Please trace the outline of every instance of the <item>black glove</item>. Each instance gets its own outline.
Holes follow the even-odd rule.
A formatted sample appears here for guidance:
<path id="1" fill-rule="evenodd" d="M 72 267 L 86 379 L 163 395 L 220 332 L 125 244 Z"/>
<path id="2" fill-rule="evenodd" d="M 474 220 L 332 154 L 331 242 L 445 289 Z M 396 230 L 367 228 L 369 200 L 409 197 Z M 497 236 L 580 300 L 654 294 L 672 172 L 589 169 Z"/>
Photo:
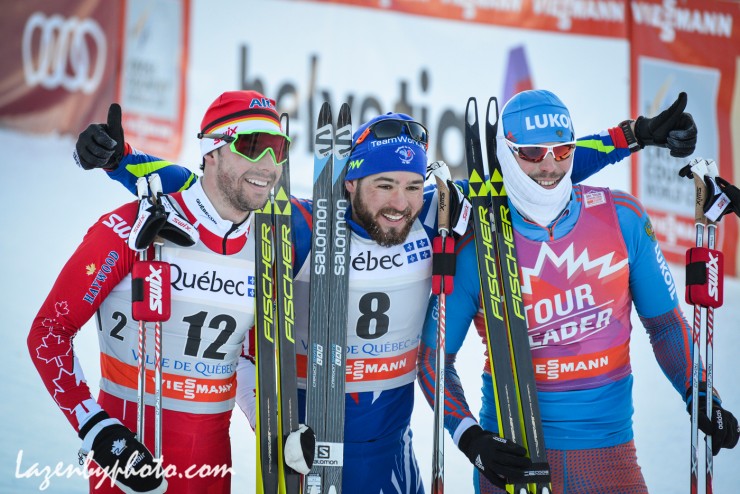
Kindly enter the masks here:
<path id="1" fill-rule="evenodd" d="M 145 446 L 137 440 L 134 434 L 117 420 L 110 418 L 106 412 L 99 412 L 87 421 L 80 431 L 78 436 L 84 441 L 80 450 L 81 458 L 88 453 L 92 453 L 91 459 L 104 469 L 109 476 L 115 480 L 115 484 L 126 493 L 149 494 L 160 494 L 165 492 L 167 488 L 167 482 L 164 476 L 161 462 L 154 462 L 153 456 Z"/>
<path id="2" fill-rule="evenodd" d="M 285 463 L 295 471 L 304 475 L 308 474 L 313 466 L 316 444 L 316 439 L 314 431 L 308 426 L 304 424 L 300 424 L 298 429 L 290 433 L 286 440 L 284 451 Z"/>
<path id="3" fill-rule="evenodd" d="M 714 180 L 720 189 L 729 199 L 731 203 L 725 211 L 725 214 L 732 211 L 733 212 L 740 217 L 740 189 L 731 184 L 721 177 L 717 176 Z"/>
<path id="4" fill-rule="evenodd" d="M 121 106 L 114 102 L 109 108 L 107 120 L 107 124 L 101 124 L 97 123 L 91 124 L 80 134 L 76 143 L 76 149 L 73 156 L 77 164 L 84 169 L 103 168 L 109 170 L 115 170 L 123 156 L 125 144 L 124 135 L 121 120 Z"/>
<path id="5" fill-rule="evenodd" d="M 669 108 L 652 118 L 647 118 L 643 116 L 638 117 L 635 123 L 635 136 L 641 148 L 652 145 L 669 149 L 671 156 L 681 158 L 691 155 L 695 149 L 698 131 L 691 114 L 684 112 L 687 102 L 687 96 L 686 92 L 681 92 L 676 100 Z"/>
<path id="6" fill-rule="evenodd" d="M 532 465 L 531 460 L 527 457 L 525 448 L 511 441 L 500 437 L 475 425 L 466 430 L 462 435 L 458 443 L 458 447 L 468 458 L 475 467 L 492 483 L 503 489 L 507 483 L 523 482 L 525 478 L 525 471 Z"/>
<path id="7" fill-rule="evenodd" d="M 737 445 L 740 434 L 740 427 L 737 420 L 733 414 L 723 408 L 715 401 L 712 405 L 712 417 L 711 421 L 707 416 L 706 398 L 706 383 L 701 383 L 698 408 L 699 412 L 698 426 L 701 431 L 712 438 L 712 452 L 713 456 L 717 455 L 721 448 L 732 449 Z M 691 397 L 692 389 L 690 386 L 686 393 L 687 397 L 687 411 L 691 414 Z"/>

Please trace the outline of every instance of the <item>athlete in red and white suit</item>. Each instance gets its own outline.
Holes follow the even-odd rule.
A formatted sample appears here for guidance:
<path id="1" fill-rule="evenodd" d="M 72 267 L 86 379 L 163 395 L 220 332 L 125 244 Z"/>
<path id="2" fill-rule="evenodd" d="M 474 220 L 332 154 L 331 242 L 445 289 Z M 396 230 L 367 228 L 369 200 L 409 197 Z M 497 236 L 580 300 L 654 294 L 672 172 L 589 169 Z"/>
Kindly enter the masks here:
<path id="1" fill-rule="evenodd" d="M 253 395 L 253 367 L 243 355 L 249 355 L 247 335 L 254 324 L 254 241 L 250 233 L 252 211 L 263 206 L 281 173 L 273 150 L 251 160 L 229 148 L 223 139 L 208 138 L 201 142 L 205 175 L 189 189 L 171 196 L 183 215 L 198 229 L 200 241 L 191 247 L 182 247 L 166 241 L 162 251 L 163 260 L 171 264 L 172 285 L 171 318 L 163 324 L 163 463 L 170 493 L 229 493 L 230 472 L 224 472 L 231 464 L 229 425 L 235 398 L 243 406 Z M 50 394 L 75 429 L 86 437 L 97 437 L 115 425 L 115 418 L 132 431 L 136 429 L 138 323 L 131 316 L 131 272 L 137 254 L 128 247 L 127 238 L 137 214 L 137 203 L 127 204 L 99 218 L 63 269 L 33 323 L 28 339 L 29 352 Z M 274 102 L 253 91 L 239 91 L 222 94 L 209 108 L 203 120 L 202 133 L 264 133 L 272 138 L 281 130 Z M 98 400 L 92 397 L 74 352 L 73 339 L 84 323 L 97 313 L 102 378 Z M 153 373 L 148 373 L 145 444 L 153 452 Z M 121 492 L 107 479 L 91 479 L 92 492 Z M 153 327 L 147 333 L 147 349 L 149 368 L 153 359 Z M 134 492 L 163 492 L 165 486 L 135 488 Z M 250 383 L 237 393 L 237 374 L 240 382 Z M 97 423 L 103 411 L 113 418 Z M 104 489 L 96 490 L 97 480 L 103 480 Z M 219 468 L 215 472 L 202 469 L 207 466 Z"/>
<path id="2" fill-rule="evenodd" d="M 172 265 L 172 316 L 163 326 L 163 456 L 165 465 L 174 465 L 184 478 L 168 477 L 170 492 L 228 492 L 231 475 L 185 477 L 203 465 L 230 466 L 229 425 L 236 392 L 236 371 L 239 364 L 248 372 L 247 361 L 240 357 L 247 332 L 253 325 L 254 291 L 254 250 L 249 221 L 237 226 L 219 217 L 200 185 L 196 185 L 185 191 L 172 196 L 192 223 L 198 225 L 201 241 L 193 247 L 184 248 L 165 242 L 163 259 Z M 136 430 L 137 345 L 137 322 L 131 318 L 131 270 L 137 254 L 126 245 L 126 239 L 137 210 L 136 203 L 129 203 L 101 217 L 66 264 L 33 323 L 28 342 L 34 362 L 52 397 L 76 430 L 102 409 L 132 430 Z M 81 326 L 97 312 L 100 349 L 101 391 L 97 401 L 92 397 L 73 349 L 73 339 Z M 153 406 L 147 406 L 145 444 L 153 451 Z M 147 340 L 149 360 L 153 354 L 153 330 L 150 324 Z M 153 394 L 153 380 L 150 375 L 148 394 Z"/>

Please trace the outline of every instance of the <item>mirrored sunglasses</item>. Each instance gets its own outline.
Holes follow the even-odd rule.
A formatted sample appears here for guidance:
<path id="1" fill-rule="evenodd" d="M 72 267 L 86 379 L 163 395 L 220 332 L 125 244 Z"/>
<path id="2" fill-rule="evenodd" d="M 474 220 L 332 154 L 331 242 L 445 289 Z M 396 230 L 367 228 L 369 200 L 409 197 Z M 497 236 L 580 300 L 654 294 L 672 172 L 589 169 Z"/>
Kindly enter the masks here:
<path id="1" fill-rule="evenodd" d="M 552 145 L 518 145 L 505 138 L 507 144 L 514 154 L 518 155 L 519 158 L 532 163 L 538 163 L 544 160 L 548 153 L 552 154 L 555 161 L 560 162 L 570 157 L 573 153 L 576 147 L 576 142 L 574 141 Z"/>

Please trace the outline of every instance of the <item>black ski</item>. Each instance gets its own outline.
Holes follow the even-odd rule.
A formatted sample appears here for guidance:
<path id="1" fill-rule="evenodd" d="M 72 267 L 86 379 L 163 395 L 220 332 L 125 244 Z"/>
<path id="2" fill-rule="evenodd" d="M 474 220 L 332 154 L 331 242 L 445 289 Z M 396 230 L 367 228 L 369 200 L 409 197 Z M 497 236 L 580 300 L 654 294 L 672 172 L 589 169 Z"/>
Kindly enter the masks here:
<path id="1" fill-rule="evenodd" d="M 272 203 L 269 199 L 263 208 L 254 212 L 254 226 L 256 249 L 255 263 L 256 287 L 255 310 L 255 341 L 257 416 L 256 420 L 257 494 L 277 494 L 279 487 L 279 462 L 277 411 L 278 410 L 275 347 L 275 318 L 273 270 L 274 260 Z"/>
<path id="2" fill-rule="evenodd" d="M 314 145 L 314 166 L 311 263 L 310 286 L 309 343 L 307 364 L 306 403 L 306 423 L 313 429 L 318 442 L 326 439 L 326 426 L 325 415 L 328 378 L 327 365 L 329 293 L 330 245 L 332 224 L 330 220 L 333 216 L 331 204 L 333 149 L 333 131 L 331 109 L 328 103 L 323 103 L 318 117 Z M 320 494 L 323 488 L 322 481 L 325 474 L 323 458 L 325 454 L 322 446 L 318 444 L 313 469 L 305 478 L 304 491 L 308 494 Z"/>
<path id="3" fill-rule="evenodd" d="M 521 422 L 517 400 L 517 394 L 510 356 L 505 314 L 501 291 L 500 273 L 494 240 L 494 226 L 490 223 L 491 197 L 489 190 L 490 184 L 485 175 L 476 100 L 470 97 L 466 110 L 465 136 L 466 142 L 466 154 L 469 178 L 469 197 L 472 207 L 479 275 L 482 297 L 482 306 L 486 328 L 487 346 L 493 381 L 493 388 L 500 436 L 520 444 L 524 444 L 521 428 Z M 514 491 L 518 494 L 526 485 L 515 484 Z"/>
<path id="4" fill-rule="evenodd" d="M 282 166 L 282 175 L 275 187 L 272 200 L 275 243 L 276 250 L 275 279 L 277 319 L 277 330 L 278 336 L 276 340 L 278 412 L 278 435 L 281 439 L 278 445 L 279 461 L 280 492 L 287 494 L 300 494 L 300 475 L 284 463 L 283 447 L 289 434 L 299 428 L 298 407 L 296 355 L 294 332 L 295 317 L 293 295 L 293 242 L 291 228 L 290 175 L 289 159 Z M 284 132 L 289 135 L 289 116 L 284 113 L 281 117 L 281 126 Z"/>
<path id="5" fill-rule="evenodd" d="M 345 354 L 347 323 L 347 294 L 349 251 L 349 232 L 344 215 L 348 205 L 344 184 L 346 166 L 351 148 L 351 122 L 349 105 L 341 106 L 335 134 L 333 127 L 330 106 L 325 102 L 319 114 L 314 149 L 314 178 L 313 219 L 308 370 L 307 375 L 307 423 L 313 428 L 317 438 L 317 446 L 314 467 L 305 480 L 305 490 L 308 494 L 319 493 L 340 493 L 342 484 L 345 369 Z"/>
<path id="6" fill-rule="evenodd" d="M 328 334 L 329 368 L 326 410 L 326 440 L 330 449 L 330 464 L 325 466 L 324 493 L 339 494 L 342 490 L 343 446 L 344 440 L 346 355 L 348 286 L 350 249 L 350 237 L 345 215 L 348 205 L 344 181 L 352 143 L 352 131 L 350 107 L 345 103 L 340 108 L 334 140 L 334 151 L 332 181 L 332 210 L 331 274 L 329 286 L 329 319 Z"/>
<path id="7" fill-rule="evenodd" d="M 501 167 L 496 154 L 496 136 L 498 124 L 498 107 L 496 98 L 489 99 L 486 117 L 485 134 L 489 176 L 486 181 L 484 175 L 476 98 L 470 98 L 466 110 L 466 147 L 470 177 L 471 200 L 476 199 L 479 206 L 474 205 L 479 266 L 485 311 L 485 300 L 490 297 L 492 320 L 486 313 L 486 328 L 500 430 L 503 436 L 525 446 L 533 463 L 533 468 L 529 473 L 533 480 L 528 486 L 514 485 L 514 492 L 551 493 L 551 488 L 533 366 L 521 290 L 512 222 Z M 493 224 L 487 219 L 489 208 Z M 480 233 L 477 224 L 481 222 Z"/>
<path id="8" fill-rule="evenodd" d="M 300 475 L 284 464 L 283 445 L 290 432 L 298 429 L 297 381 L 295 343 L 293 334 L 294 322 L 291 217 L 289 161 L 282 165 L 282 174 L 264 207 L 255 211 L 254 226 L 256 249 L 255 264 L 256 288 L 255 315 L 257 414 L 256 434 L 257 438 L 257 492 L 261 494 L 300 494 Z M 288 135 L 288 116 L 284 113 L 281 117 L 281 126 Z"/>

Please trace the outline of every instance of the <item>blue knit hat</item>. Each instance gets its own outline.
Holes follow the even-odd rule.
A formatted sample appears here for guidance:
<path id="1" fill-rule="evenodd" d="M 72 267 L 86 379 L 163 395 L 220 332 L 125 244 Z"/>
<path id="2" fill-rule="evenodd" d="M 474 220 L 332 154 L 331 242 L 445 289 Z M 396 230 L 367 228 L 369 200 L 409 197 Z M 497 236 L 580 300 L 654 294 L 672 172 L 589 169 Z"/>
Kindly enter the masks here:
<path id="1" fill-rule="evenodd" d="M 368 133 L 364 140 L 354 148 L 349 158 L 348 169 L 345 180 L 352 180 L 384 172 L 405 171 L 417 173 L 424 177 L 426 173 L 427 159 L 425 146 L 408 135 L 405 128 L 399 136 L 380 140 L 376 138 L 373 132 Z M 353 135 L 353 144 L 374 123 L 384 120 L 400 120 L 415 121 L 407 114 L 389 113 L 377 116 L 359 127 Z"/>
<path id="2" fill-rule="evenodd" d="M 519 144 L 538 144 L 550 142 L 569 142 L 575 140 L 575 136 L 569 112 L 567 108 L 559 98 L 551 92 L 546 90 L 527 90 L 517 94 L 508 101 L 502 112 L 503 132 L 507 140 Z"/>

